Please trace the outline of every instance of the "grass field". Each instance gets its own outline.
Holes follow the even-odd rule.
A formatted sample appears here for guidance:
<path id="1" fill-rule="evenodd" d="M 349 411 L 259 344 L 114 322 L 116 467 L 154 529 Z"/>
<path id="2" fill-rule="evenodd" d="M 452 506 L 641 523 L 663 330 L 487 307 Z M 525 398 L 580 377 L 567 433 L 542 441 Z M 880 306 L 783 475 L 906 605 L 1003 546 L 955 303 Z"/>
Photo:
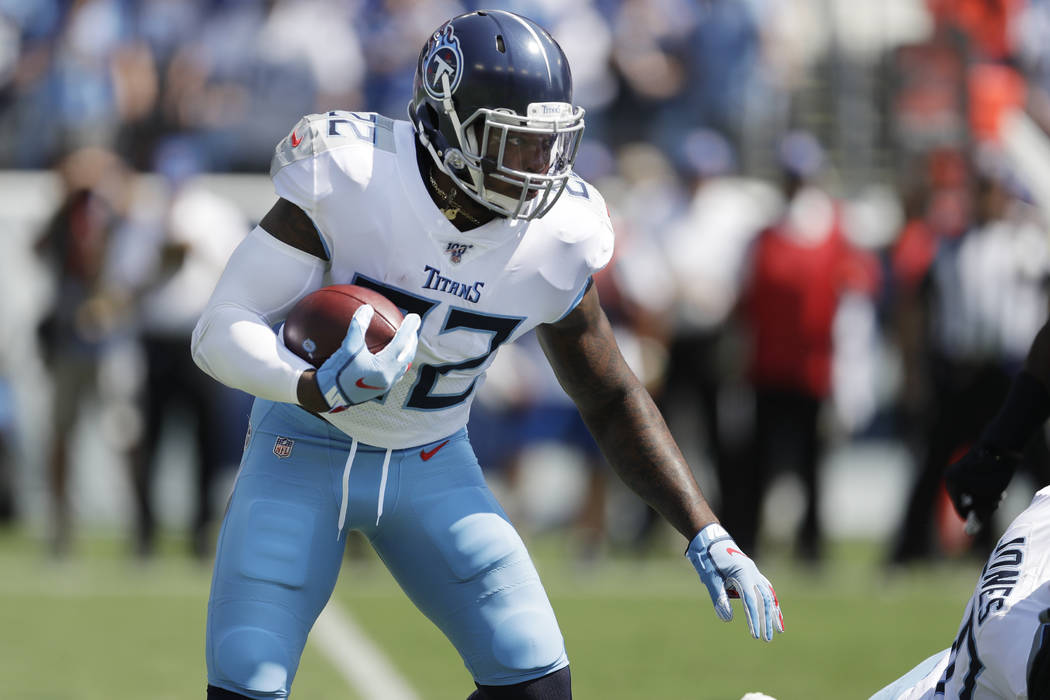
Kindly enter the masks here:
<path id="1" fill-rule="evenodd" d="M 583 570 L 564 556 L 564 540 L 540 537 L 530 544 L 559 617 L 572 662 L 575 697 L 586 699 L 683 698 L 693 700 L 738 700 L 746 691 L 762 691 L 782 700 L 864 699 L 928 655 L 949 645 L 980 567 L 974 562 L 960 562 L 887 576 L 878 565 L 880 548 L 863 542 L 836 545 L 821 573 L 798 568 L 785 556 L 772 554 L 761 564 L 778 589 L 788 630 L 770 645 L 751 640 L 740 617 L 727 625 L 716 618 L 705 592 L 688 563 L 672 553 L 642 560 L 612 557 Z M 183 556 L 174 542 L 165 543 L 168 554 L 144 566 L 128 559 L 117 539 L 98 538 L 80 542 L 75 556 L 61 563 L 47 560 L 38 541 L 17 532 L 0 532 L 0 697 L 10 700 L 160 700 L 204 697 L 203 634 L 210 570 Z M 463 700 L 473 685 L 450 644 L 407 601 L 376 559 L 346 563 L 336 591 L 337 599 L 425 700 Z M 352 700 L 359 697 L 314 646 L 308 645 L 292 697 L 321 700 Z"/>

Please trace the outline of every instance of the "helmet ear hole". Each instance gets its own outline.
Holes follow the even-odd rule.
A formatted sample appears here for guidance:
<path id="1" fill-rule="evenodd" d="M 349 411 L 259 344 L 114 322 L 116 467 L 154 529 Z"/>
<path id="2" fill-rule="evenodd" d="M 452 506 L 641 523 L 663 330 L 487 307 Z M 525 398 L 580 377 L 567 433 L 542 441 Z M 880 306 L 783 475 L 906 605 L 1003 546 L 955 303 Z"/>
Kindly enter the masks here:
<path id="1" fill-rule="evenodd" d="M 496 47 L 499 52 L 505 54 L 506 50 L 504 39 L 501 34 L 496 36 Z"/>

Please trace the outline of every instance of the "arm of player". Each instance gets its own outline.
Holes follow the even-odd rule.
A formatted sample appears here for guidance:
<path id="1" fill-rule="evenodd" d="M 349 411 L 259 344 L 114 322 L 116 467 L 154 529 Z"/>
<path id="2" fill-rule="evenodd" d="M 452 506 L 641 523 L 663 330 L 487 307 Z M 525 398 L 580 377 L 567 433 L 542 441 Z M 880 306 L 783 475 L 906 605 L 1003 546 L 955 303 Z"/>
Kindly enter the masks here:
<path id="1" fill-rule="evenodd" d="M 1030 349 L 1023 369 L 1015 378 L 1008 395 L 997 414 L 984 430 L 974 448 L 947 469 L 945 475 L 946 487 L 956 510 L 966 521 L 966 533 L 975 535 L 988 521 L 999 504 L 1019 462 L 1026 443 L 1050 415 L 1050 322 L 1046 322 L 1037 334 Z"/>
<path id="2" fill-rule="evenodd" d="M 576 404 L 584 420 L 609 463 L 628 486 L 665 517 L 690 543 L 686 554 L 707 587 L 719 616 L 728 621 L 732 616 L 726 589 L 737 592 L 743 600 L 752 637 L 771 640 L 775 629 L 783 632 L 783 619 L 771 585 L 720 526 L 651 397 L 624 361 L 599 301 L 596 289 L 592 287 L 573 311 L 557 323 L 539 326 L 537 336 L 563 388 Z"/>
<path id="3" fill-rule="evenodd" d="M 302 226 L 287 209 L 295 206 L 281 200 L 233 253 L 193 333 L 191 351 L 195 362 L 209 375 L 221 382 L 265 399 L 306 405 L 311 400 L 323 410 L 328 410 L 313 380 L 313 367 L 286 349 L 271 327 L 285 317 L 292 306 L 305 295 L 321 286 L 325 263 L 317 253 L 325 254 L 315 229 L 312 234 L 317 243 L 311 248 L 310 237 L 300 234 Z M 316 394 L 303 398 L 303 384 L 314 387 Z M 303 376 L 308 374 L 310 379 L 304 383 Z"/>

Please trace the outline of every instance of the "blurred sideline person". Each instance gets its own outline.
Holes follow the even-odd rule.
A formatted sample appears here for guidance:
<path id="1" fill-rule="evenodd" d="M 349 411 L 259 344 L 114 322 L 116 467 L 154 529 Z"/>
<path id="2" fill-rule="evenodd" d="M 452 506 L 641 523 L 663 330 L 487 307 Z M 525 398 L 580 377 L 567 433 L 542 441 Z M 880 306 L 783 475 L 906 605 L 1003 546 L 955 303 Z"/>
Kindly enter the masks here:
<path id="1" fill-rule="evenodd" d="M 995 407 L 1002 402 L 1039 326 L 1045 322 L 1050 298 L 1046 289 L 1050 276 L 1050 248 L 1038 214 L 1020 199 L 1004 167 L 986 152 L 977 158 L 974 192 L 976 210 L 968 227 L 954 235 L 941 235 L 920 292 L 921 304 L 911 310 L 916 327 L 909 335 L 923 344 L 921 360 L 926 364 L 913 375 L 929 378 L 931 406 L 927 408 L 923 452 L 889 559 L 891 564 L 900 565 L 920 561 L 937 552 L 932 527 L 945 468 L 991 418 Z M 1050 483 L 1050 470 L 1045 439 L 1032 439 L 1025 447 L 1024 467 L 1034 475 L 1037 484 Z M 994 541 L 982 532 L 976 551 L 984 558 Z M 916 353 L 906 348 L 906 355 L 915 357 Z"/>
<path id="2" fill-rule="evenodd" d="M 18 502 L 16 463 L 17 455 L 23 447 L 19 408 L 15 384 L 15 367 L 22 367 L 17 358 L 17 345 L 23 334 L 19 328 L 14 305 L 20 302 L 8 287 L 0 296 L 0 529 L 16 524 L 21 516 L 22 504 Z M 12 256 L 8 255 L 8 259 L 0 262 L 0 275 L 9 280 L 13 277 L 12 266 L 19 264 L 11 261 Z"/>
<path id="3" fill-rule="evenodd" d="M 670 333 L 666 375 L 659 403 L 672 429 L 693 433 L 700 427 L 705 449 L 718 480 L 722 510 L 728 511 L 737 473 L 744 468 L 746 427 L 750 419 L 744 379 L 744 363 L 733 347 L 741 341 L 732 314 L 739 301 L 746 275 L 747 253 L 758 233 L 770 224 L 777 210 L 778 196 L 774 187 L 736 174 L 736 159 L 731 145 L 721 133 L 708 129 L 696 129 L 685 138 L 679 159 L 692 184 L 692 196 L 685 211 L 666 232 L 663 247 L 666 267 L 671 271 L 675 289 L 669 312 Z M 699 426 L 688 424 L 684 419 L 699 413 Z"/>
<path id="4" fill-rule="evenodd" d="M 500 10 L 457 16 L 436 29 L 419 55 L 407 123 L 372 114 L 332 112 L 304 117 L 278 146 L 271 170 L 279 200 L 233 255 L 193 334 L 193 357 L 206 373 L 256 396 L 245 454 L 219 539 L 208 614 L 206 645 L 209 699 L 287 697 L 309 630 L 334 589 L 349 529 L 363 532 L 405 592 L 455 645 L 477 686 L 470 699 L 570 699 L 568 658 L 557 620 L 523 542 L 487 487 L 464 430 L 475 389 L 498 347 L 535 327 L 543 350 L 613 468 L 690 542 L 687 551 L 722 620 L 731 619 L 730 590 L 741 596 L 752 637 L 771 640 L 784 623 L 772 586 L 717 521 L 647 392 L 623 361 L 590 279 L 612 256 L 612 230 L 601 194 L 570 171 L 583 129 L 583 111 L 574 105 L 566 56 L 546 31 L 529 20 Z M 355 314 L 341 348 L 316 369 L 289 352 L 273 329 L 301 297 L 327 283 L 350 283 L 380 291 L 408 312 L 390 344 L 374 355 L 363 344 L 373 309 L 365 305 Z"/>
<path id="5" fill-rule="evenodd" d="M 741 461 L 726 485 L 726 519 L 750 552 L 758 546 L 762 497 L 778 467 L 785 466 L 799 473 L 805 494 L 805 510 L 796 537 L 796 555 L 805 562 L 818 563 L 823 556 L 823 530 L 820 517 L 820 470 L 827 442 L 820 416 L 832 393 L 834 324 L 840 301 L 847 290 L 873 293 L 877 271 L 849 241 L 843 229 L 842 205 L 815 182 L 823 164 L 823 149 L 809 132 L 790 132 L 782 138 L 778 151 L 783 177 L 784 210 L 754 241 L 743 289 L 740 318 L 750 349 L 748 375 L 755 397 L 752 457 Z"/>
<path id="6" fill-rule="evenodd" d="M 113 235 L 126 216 L 129 194 L 129 172 L 124 163 L 110 151 L 93 147 L 74 150 L 59 163 L 57 171 L 63 190 L 62 201 L 48 222 L 35 248 L 52 274 L 55 290 L 51 306 L 45 313 L 38 328 L 40 344 L 52 382 L 51 421 L 51 449 L 48 459 L 48 485 L 52 511 L 49 536 L 52 555 L 61 556 L 69 552 L 72 536 L 72 515 L 69 491 L 71 465 L 70 442 L 74 434 L 81 405 L 88 397 L 99 398 L 106 388 L 99 380 L 106 354 L 114 345 L 118 310 L 110 303 L 108 275 Z"/>
<path id="7" fill-rule="evenodd" d="M 19 516 L 16 494 L 14 456 L 19 437 L 17 427 L 15 404 L 11 382 L 5 377 L 0 377 L 0 528 L 14 524 Z M 0 358 L 0 365 L 4 364 L 2 358 Z"/>
<path id="8" fill-rule="evenodd" d="M 170 416 L 185 416 L 192 425 L 192 453 L 195 462 L 194 501 L 191 528 L 191 552 L 200 559 L 211 555 L 213 547 L 214 491 L 223 467 L 238 463 L 250 403 L 246 395 L 219 384 L 200 372 L 186 351 L 194 327 L 233 250 L 243 238 L 247 222 L 235 205 L 191 180 L 205 165 L 197 147 L 190 139 L 170 139 L 160 145 L 155 156 L 155 171 L 162 177 L 158 200 L 142 198 L 114 239 L 113 283 L 122 289 L 145 359 L 145 378 L 141 388 L 142 436 L 129 453 L 136 508 L 135 552 L 145 558 L 154 552 L 157 525 L 153 493 L 163 430 Z"/>

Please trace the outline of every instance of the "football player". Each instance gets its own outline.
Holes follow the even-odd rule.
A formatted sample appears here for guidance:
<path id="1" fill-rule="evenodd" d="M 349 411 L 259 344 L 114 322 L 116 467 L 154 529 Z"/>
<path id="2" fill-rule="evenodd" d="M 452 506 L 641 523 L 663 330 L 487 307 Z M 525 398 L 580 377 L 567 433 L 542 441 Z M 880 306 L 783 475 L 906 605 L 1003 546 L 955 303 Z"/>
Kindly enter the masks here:
<path id="1" fill-rule="evenodd" d="M 956 698 L 970 700 L 1050 698 L 1050 578 L 1050 559 L 1045 555 L 1050 548 L 1050 486 L 1037 492 L 1030 506 L 1012 522 L 993 550 L 976 584 L 951 647 L 927 659 L 889 686 L 872 696 L 871 700 L 932 700 L 936 698 Z"/>
<path id="2" fill-rule="evenodd" d="M 614 238 L 603 197 L 571 171 L 584 126 L 584 110 L 572 104 L 571 76 L 564 52 L 544 29 L 512 12 L 481 11 L 455 17 L 435 31 L 420 53 L 407 121 L 340 111 L 305 116 L 276 148 L 271 173 L 279 200 L 234 254 L 195 332 L 191 350 L 200 367 L 217 379 L 256 396 L 242 466 L 220 536 L 207 617 L 208 698 L 276 698 L 288 694 L 308 632 L 333 591 L 349 529 L 364 533 L 405 592 L 454 644 L 476 684 L 471 699 L 569 699 L 568 658 L 554 613 L 521 539 L 484 481 L 464 428 L 475 391 L 498 348 L 536 327 L 546 354 L 609 461 L 628 485 L 663 514 L 688 542 L 687 553 L 724 621 L 732 617 L 729 595 L 741 598 L 751 636 L 769 641 L 784 623 L 773 588 L 714 516 L 650 397 L 622 360 L 590 279 L 610 258 Z M 363 345 L 372 307 L 358 309 L 341 348 L 316 369 L 289 352 L 274 329 L 298 300 L 325 284 L 354 283 L 380 292 L 406 311 L 405 320 L 388 346 L 374 355 Z"/>
<path id="3" fill-rule="evenodd" d="M 873 696 L 871 700 L 924 700 L 934 698 L 1050 698 L 1050 556 L 1050 486 L 1037 491 L 1029 507 L 1014 519 L 991 553 L 966 608 L 959 631 L 951 647 L 927 659 L 897 681 Z M 1040 329 L 1002 407 L 981 435 L 975 447 L 945 471 L 946 485 L 956 511 L 966 520 L 966 532 L 974 534 L 989 523 L 1016 468 L 1026 443 L 1050 415 L 1050 322 Z"/>

